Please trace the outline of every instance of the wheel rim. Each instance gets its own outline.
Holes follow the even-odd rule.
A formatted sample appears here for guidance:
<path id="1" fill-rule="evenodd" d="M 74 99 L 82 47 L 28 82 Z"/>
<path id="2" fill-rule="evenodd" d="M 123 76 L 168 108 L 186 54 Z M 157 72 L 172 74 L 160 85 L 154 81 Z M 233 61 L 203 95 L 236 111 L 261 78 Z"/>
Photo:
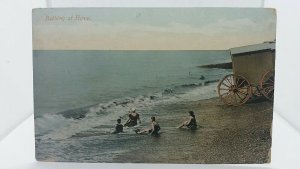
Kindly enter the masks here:
<path id="1" fill-rule="evenodd" d="M 274 97 L 274 83 L 275 75 L 273 70 L 271 71 L 269 71 L 264 74 L 262 78 L 260 86 L 261 90 L 261 93 L 268 99 L 272 101 Z"/>
<path id="2" fill-rule="evenodd" d="M 249 81 L 245 78 L 241 76 L 237 76 L 232 74 L 226 76 L 219 82 L 218 87 L 218 92 L 219 96 L 221 99 L 225 104 L 230 105 L 236 106 L 244 104 L 251 96 L 251 87 Z"/>

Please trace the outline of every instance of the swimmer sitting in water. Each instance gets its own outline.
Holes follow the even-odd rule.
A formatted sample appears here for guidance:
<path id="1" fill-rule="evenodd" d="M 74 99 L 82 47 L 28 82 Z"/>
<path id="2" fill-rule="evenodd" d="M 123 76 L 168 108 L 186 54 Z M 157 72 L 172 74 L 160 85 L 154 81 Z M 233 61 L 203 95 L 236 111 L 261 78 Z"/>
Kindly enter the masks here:
<path id="1" fill-rule="evenodd" d="M 197 124 L 195 116 L 193 111 L 189 111 L 189 120 L 188 120 L 184 122 L 180 125 L 176 128 L 178 128 L 187 127 L 188 129 L 195 130 L 197 129 Z"/>
<path id="2" fill-rule="evenodd" d="M 117 123 L 115 128 L 115 132 L 114 130 L 113 134 L 117 134 L 118 133 L 123 132 L 123 125 L 121 123 L 121 119 L 117 119 Z"/>
<path id="3" fill-rule="evenodd" d="M 151 127 L 149 128 L 138 131 L 136 132 L 139 134 L 147 133 L 151 135 L 158 135 L 159 130 L 161 129 L 159 125 L 155 120 L 155 117 L 151 117 Z"/>
<path id="4" fill-rule="evenodd" d="M 141 122 L 138 112 L 137 114 L 135 107 L 134 109 L 133 107 L 130 114 L 129 112 L 129 118 L 125 124 L 124 123 L 124 127 L 132 127 L 136 125 L 137 125 L 137 121 L 139 121 L 140 124 Z"/>

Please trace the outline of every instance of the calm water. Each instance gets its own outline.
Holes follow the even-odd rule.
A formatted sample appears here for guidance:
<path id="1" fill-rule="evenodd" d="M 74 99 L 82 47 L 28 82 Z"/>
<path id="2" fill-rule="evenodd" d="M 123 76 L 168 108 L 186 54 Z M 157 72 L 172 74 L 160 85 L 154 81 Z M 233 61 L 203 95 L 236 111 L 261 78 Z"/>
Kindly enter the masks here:
<path id="1" fill-rule="evenodd" d="M 168 113 L 173 108 L 164 105 L 179 105 L 184 102 L 208 98 L 216 96 L 215 84 L 204 86 L 204 82 L 219 79 L 232 71 L 230 70 L 211 69 L 196 67 L 202 65 L 227 62 L 231 60 L 228 51 L 34 51 L 33 59 L 34 73 L 34 90 L 37 157 L 42 160 L 61 161 L 112 162 L 119 155 L 136 149 L 133 143 L 138 136 L 129 130 L 122 134 L 116 135 L 110 134 L 117 118 L 121 117 L 125 122 L 129 108 L 135 107 L 140 112 L 143 123 L 140 127 L 147 126 L 149 117 L 153 115 L 158 116 L 163 121 L 173 116 Z M 173 127 L 166 123 L 160 125 L 168 129 Z M 202 75 L 206 79 L 199 79 Z"/>

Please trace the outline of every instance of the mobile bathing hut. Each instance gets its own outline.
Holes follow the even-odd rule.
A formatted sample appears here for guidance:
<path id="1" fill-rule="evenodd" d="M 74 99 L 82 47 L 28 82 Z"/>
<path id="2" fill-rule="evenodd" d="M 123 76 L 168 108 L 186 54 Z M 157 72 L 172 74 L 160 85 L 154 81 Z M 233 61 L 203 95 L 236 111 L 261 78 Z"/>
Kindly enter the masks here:
<path id="1" fill-rule="evenodd" d="M 232 64 L 233 74 L 227 75 L 223 79 L 219 81 L 218 88 L 218 93 L 220 98 L 225 104 L 235 106 L 241 105 L 245 103 L 254 95 L 259 96 L 263 96 L 270 100 L 273 100 L 274 92 L 274 78 L 275 56 L 275 41 L 273 42 L 266 42 L 259 44 L 252 45 L 240 47 L 232 48 L 230 50 L 232 60 Z"/>

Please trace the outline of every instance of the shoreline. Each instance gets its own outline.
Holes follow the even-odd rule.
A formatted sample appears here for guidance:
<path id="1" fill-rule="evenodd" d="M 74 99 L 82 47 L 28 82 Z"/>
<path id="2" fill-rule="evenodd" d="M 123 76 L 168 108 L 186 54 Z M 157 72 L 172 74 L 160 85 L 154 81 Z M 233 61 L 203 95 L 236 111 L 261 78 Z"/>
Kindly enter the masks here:
<path id="1" fill-rule="evenodd" d="M 130 130 L 126 130 L 124 134 L 110 134 L 110 130 L 114 127 L 111 125 L 106 126 L 100 125 L 86 128 L 73 137 L 65 139 L 48 141 L 55 143 L 53 146 L 59 144 L 59 146 L 51 149 L 39 149 L 38 154 L 47 156 L 37 158 L 42 161 L 85 162 L 103 162 L 126 163 L 165 163 L 188 164 L 203 164 L 246 163 L 250 164 L 259 163 L 266 163 L 270 161 L 269 153 L 271 145 L 271 130 L 273 113 L 272 109 L 273 103 L 265 100 L 251 100 L 242 106 L 236 107 L 228 106 L 224 105 L 216 95 L 210 92 L 215 92 L 213 85 L 208 85 L 205 90 L 202 86 L 197 90 L 193 90 L 193 94 L 188 93 L 186 99 L 180 98 L 180 102 L 171 100 L 165 101 L 138 109 L 143 123 L 136 128 L 142 128 L 149 127 L 151 116 L 155 116 L 161 127 L 162 134 L 158 138 L 147 135 L 138 135 L 134 132 Z M 175 128 L 187 118 L 189 109 L 195 112 L 198 128 L 195 132 L 185 129 Z M 59 147 L 63 152 L 68 151 L 69 156 L 54 159 L 58 154 L 55 150 Z M 74 150 L 69 148 L 69 143 L 76 144 L 78 148 Z M 46 142 L 41 143 L 37 139 L 37 147 L 50 144 Z M 75 152 L 80 150 L 85 156 L 82 157 Z M 203 97 L 207 91 L 213 97 Z M 95 117 L 88 120 L 103 120 Z M 90 158 L 85 158 L 87 154 Z M 82 145 L 86 148 L 81 149 Z M 71 128 L 78 128 L 74 126 Z"/>
<path id="2" fill-rule="evenodd" d="M 158 111 L 168 110 L 168 107 L 172 107 L 173 116 L 168 119 L 158 118 L 163 132 L 160 138 L 153 138 L 149 136 L 143 136 L 138 149 L 122 154 L 117 155 L 111 162 L 156 163 L 176 163 L 180 164 L 187 163 L 204 163 L 208 164 L 225 163 L 245 163 L 249 164 L 256 163 L 268 163 L 270 160 L 269 153 L 271 146 L 271 134 L 270 130 L 272 125 L 273 110 L 272 103 L 265 100 L 255 101 L 243 105 L 238 107 L 231 107 L 223 105 L 218 98 L 214 98 L 182 103 L 182 105 L 164 105 L 153 110 Z M 194 110 L 199 127 L 195 132 L 183 129 L 170 128 L 170 126 L 175 126 L 180 122 L 180 118 L 184 118 L 186 110 Z M 148 147 L 149 144 L 154 146 Z M 173 121 L 167 121 L 171 119 Z"/>

